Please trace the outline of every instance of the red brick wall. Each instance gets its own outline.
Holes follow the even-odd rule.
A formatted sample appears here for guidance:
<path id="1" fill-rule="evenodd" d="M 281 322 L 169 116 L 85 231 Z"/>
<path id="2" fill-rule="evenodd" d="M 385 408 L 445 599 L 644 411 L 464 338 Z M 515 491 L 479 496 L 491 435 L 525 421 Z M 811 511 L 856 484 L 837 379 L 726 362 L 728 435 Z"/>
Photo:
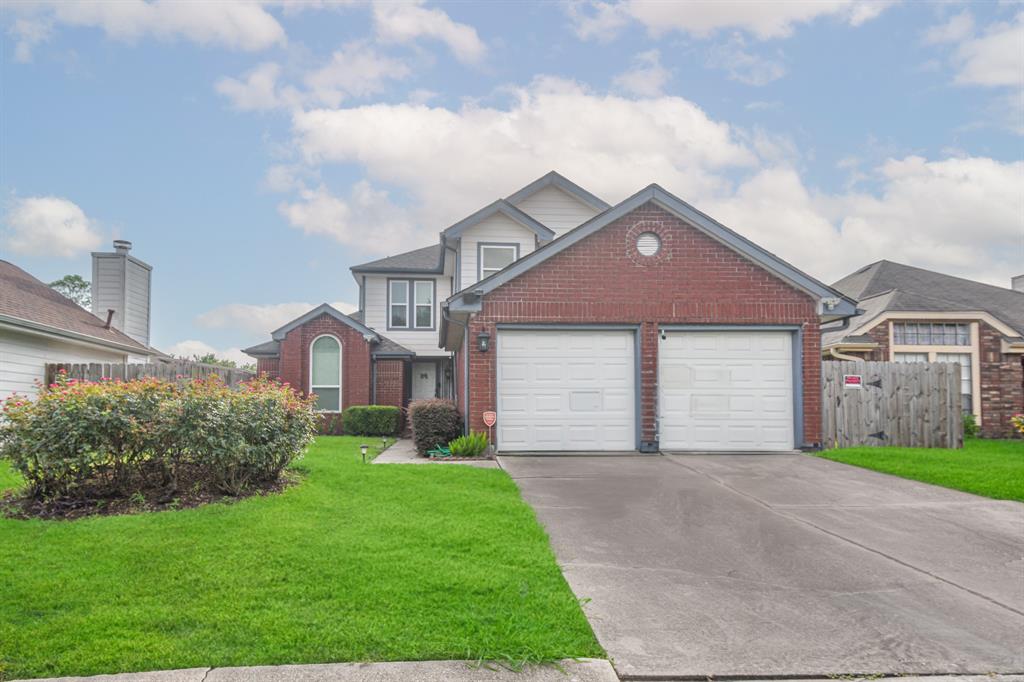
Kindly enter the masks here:
<path id="1" fill-rule="evenodd" d="M 879 343 L 878 348 L 865 355 L 865 360 L 872 361 L 888 361 L 890 356 L 890 345 L 889 322 L 887 321 L 874 327 L 866 333 L 874 342 Z"/>
<path id="2" fill-rule="evenodd" d="M 279 368 L 279 359 L 276 357 L 261 357 L 257 359 L 256 365 L 258 375 L 266 374 L 274 378 L 278 378 Z"/>
<path id="3" fill-rule="evenodd" d="M 323 334 L 331 334 L 340 341 L 342 348 L 342 409 L 352 405 L 365 405 L 370 403 L 370 347 L 360 332 L 325 313 L 317 318 L 291 331 L 281 343 L 279 359 L 279 377 L 305 393 L 309 392 L 310 347 L 315 338 Z"/>
<path id="4" fill-rule="evenodd" d="M 402 360 L 376 360 L 376 380 L 375 403 L 379 405 L 389 405 L 404 408 L 405 380 L 405 373 L 406 363 Z"/>
<path id="5" fill-rule="evenodd" d="M 981 433 L 984 437 L 995 438 L 1007 438 L 1019 435 L 1010 423 L 1010 417 L 1016 414 L 1024 413 L 1024 358 L 1017 354 L 1002 354 L 1001 349 L 1002 334 L 984 322 L 979 322 L 980 346 Z"/>
<path id="6" fill-rule="evenodd" d="M 821 414 L 820 393 L 820 333 L 814 300 L 653 204 L 647 204 L 485 296 L 482 309 L 470 322 L 470 392 L 469 420 L 472 430 L 485 430 L 480 412 L 495 409 L 496 391 L 495 352 L 481 353 L 474 348 L 477 332 L 487 330 L 496 339 L 496 322 L 616 323 L 641 324 L 641 428 L 643 440 L 654 439 L 658 335 L 659 323 L 794 324 L 803 327 L 804 417 L 804 443 L 820 443 Z M 639 256 L 635 249 L 635 236 L 644 231 L 658 232 L 663 244 L 658 254 L 650 258 Z"/>

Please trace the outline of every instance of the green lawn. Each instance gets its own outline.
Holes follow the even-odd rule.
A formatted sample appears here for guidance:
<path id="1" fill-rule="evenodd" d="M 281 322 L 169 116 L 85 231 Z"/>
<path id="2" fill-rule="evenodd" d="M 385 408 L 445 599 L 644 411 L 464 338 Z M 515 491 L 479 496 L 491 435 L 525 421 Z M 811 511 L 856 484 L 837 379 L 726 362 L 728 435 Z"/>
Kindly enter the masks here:
<path id="1" fill-rule="evenodd" d="M 0 520 L 0 679 L 194 667 L 374 660 L 483 659 L 520 662 L 604 655 L 557 567 L 546 536 L 505 472 L 456 466 L 361 465 L 356 437 L 321 437 L 300 464 L 306 480 L 281 494 L 188 510 L 59 522 Z M 0 463 L 0 488 L 18 480 Z"/>
<path id="2" fill-rule="evenodd" d="M 1024 441 L 968 439 L 962 449 L 944 449 L 877 447 L 867 447 L 830 450 L 819 453 L 822 457 L 882 472 L 997 499 L 1024 501 Z"/>

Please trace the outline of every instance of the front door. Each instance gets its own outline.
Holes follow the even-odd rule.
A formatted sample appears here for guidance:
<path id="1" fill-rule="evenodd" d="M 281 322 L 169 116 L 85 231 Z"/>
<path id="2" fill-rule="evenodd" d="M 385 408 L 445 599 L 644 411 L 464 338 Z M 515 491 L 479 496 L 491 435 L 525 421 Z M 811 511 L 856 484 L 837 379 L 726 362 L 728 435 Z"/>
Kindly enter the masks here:
<path id="1" fill-rule="evenodd" d="M 413 400 L 424 399 L 428 399 L 436 397 L 436 376 L 437 364 L 433 362 L 414 362 L 412 365 L 412 393 L 411 397 Z"/>

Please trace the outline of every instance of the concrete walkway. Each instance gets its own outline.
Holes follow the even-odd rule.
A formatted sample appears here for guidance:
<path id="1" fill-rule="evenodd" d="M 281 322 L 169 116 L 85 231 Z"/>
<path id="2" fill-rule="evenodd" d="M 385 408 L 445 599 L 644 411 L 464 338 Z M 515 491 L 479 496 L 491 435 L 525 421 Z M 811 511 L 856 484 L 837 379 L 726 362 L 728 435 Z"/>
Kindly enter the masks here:
<path id="1" fill-rule="evenodd" d="M 404 438 L 397 441 L 373 460 L 373 464 L 458 464 L 481 468 L 499 468 L 497 460 L 483 460 L 473 461 L 469 460 L 455 461 L 428 458 L 419 456 L 411 439 Z"/>
<path id="2" fill-rule="evenodd" d="M 649 680 L 714 677 L 744 677 L 971 674 L 1024 673 L 1024 504 L 984 498 L 856 468 L 806 455 L 720 455 L 702 456 L 622 457 L 501 457 L 502 467 L 514 478 L 548 532 L 562 571 L 577 597 L 587 599 L 584 610 L 620 677 Z"/>
<path id="3" fill-rule="evenodd" d="M 578 661 L 563 661 L 557 666 L 529 666 L 519 673 L 493 665 L 485 667 L 475 662 L 447 661 L 371 663 L 351 663 L 222 668 L 197 668 L 181 670 L 78 677 L 51 678 L 34 682 L 618 682 L 618 678 L 608 661 L 595 659 L 582 659 Z"/>

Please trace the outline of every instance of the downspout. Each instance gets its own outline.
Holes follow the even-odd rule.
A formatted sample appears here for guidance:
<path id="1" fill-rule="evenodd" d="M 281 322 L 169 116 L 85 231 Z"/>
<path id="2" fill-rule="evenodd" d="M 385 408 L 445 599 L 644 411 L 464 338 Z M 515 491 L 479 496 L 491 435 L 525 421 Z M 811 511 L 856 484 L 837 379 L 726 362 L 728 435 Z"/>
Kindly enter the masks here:
<path id="1" fill-rule="evenodd" d="M 865 362 L 864 358 L 859 357 L 840 353 L 834 348 L 829 348 L 828 351 L 830 356 L 836 359 L 841 360 L 853 361 L 860 362 Z"/>
<path id="2" fill-rule="evenodd" d="M 468 435 L 469 417 L 469 353 L 468 344 L 469 332 L 468 323 L 462 323 L 449 316 L 447 304 L 442 307 L 442 316 L 447 323 L 453 323 L 463 328 L 463 356 L 464 380 L 462 388 L 464 396 L 464 433 Z"/>
<path id="3" fill-rule="evenodd" d="M 829 348 L 828 351 L 830 356 L 836 359 L 850 361 L 863 362 L 864 358 L 839 353 L 835 348 Z M 852 316 L 848 316 L 843 318 L 840 326 L 828 329 L 829 332 L 848 330 Z M 855 309 L 855 315 L 863 314 L 863 310 Z"/>

